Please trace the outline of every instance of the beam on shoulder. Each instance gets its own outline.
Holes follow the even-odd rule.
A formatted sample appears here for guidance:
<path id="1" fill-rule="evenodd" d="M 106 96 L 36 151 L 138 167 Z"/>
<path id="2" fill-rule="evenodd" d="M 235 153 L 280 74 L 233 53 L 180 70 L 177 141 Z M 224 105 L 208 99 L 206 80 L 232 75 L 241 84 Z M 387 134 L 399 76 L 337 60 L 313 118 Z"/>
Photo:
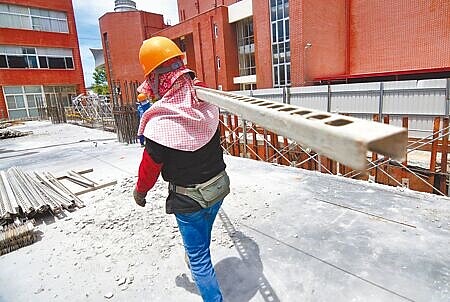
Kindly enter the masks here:
<path id="1" fill-rule="evenodd" d="M 350 167 L 361 171 L 367 169 L 367 151 L 378 153 L 400 161 L 405 159 L 408 136 L 407 129 L 390 125 L 369 121 L 347 116 L 300 107 L 293 105 L 280 103 L 206 88 L 196 87 L 197 97 L 202 101 L 208 102 L 237 115 L 246 120 L 253 122 L 278 134 L 289 138 L 304 146 L 308 147 L 317 152 Z"/>

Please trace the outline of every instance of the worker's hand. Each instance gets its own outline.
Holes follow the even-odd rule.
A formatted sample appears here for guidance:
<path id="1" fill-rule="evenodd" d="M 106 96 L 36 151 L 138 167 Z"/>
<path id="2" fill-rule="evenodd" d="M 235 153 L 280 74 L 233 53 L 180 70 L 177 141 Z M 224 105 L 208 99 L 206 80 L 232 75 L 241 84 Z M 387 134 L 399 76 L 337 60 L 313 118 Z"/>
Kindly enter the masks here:
<path id="1" fill-rule="evenodd" d="M 145 207 L 146 202 L 145 198 L 147 193 L 142 193 L 137 191 L 136 188 L 135 188 L 133 192 L 133 196 L 136 203 L 138 205 L 142 207 Z"/>

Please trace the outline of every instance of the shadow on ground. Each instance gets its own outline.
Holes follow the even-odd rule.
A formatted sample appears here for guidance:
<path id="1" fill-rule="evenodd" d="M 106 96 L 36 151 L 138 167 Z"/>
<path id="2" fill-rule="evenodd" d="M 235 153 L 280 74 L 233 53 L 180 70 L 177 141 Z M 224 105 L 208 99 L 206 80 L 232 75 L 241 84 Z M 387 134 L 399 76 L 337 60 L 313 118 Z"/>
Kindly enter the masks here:
<path id="1" fill-rule="evenodd" d="M 239 231 L 237 232 L 222 208 L 218 215 L 222 221 L 239 254 L 240 258 L 236 257 L 228 257 L 218 262 L 214 267 L 225 301 L 236 302 L 243 302 L 250 301 L 259 291 L 265 302 L 266 301 L 276 302 L 280 301 L 275 292 L 264 275 L 262 262 L 260 256 L 260 252 L 259 247 L 256 242 Z M 179 287 L 181 287 L 190 292 L 198 295 L 199 294 L 195 284 L 185 273 L 176 277 L 175 283 Z"/>

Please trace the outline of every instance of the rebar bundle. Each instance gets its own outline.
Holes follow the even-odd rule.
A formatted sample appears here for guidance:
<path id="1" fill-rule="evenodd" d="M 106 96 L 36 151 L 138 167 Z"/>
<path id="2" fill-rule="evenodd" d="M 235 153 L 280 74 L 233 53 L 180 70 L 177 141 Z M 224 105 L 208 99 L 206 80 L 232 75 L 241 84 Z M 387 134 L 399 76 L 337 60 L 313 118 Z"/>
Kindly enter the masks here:
<path id="1" fill-rule="evenodd" d="M 33 221 L 28 221 L 23 224 L 19 225 L 12 224 L 0 232 L 0 256 L 6 254 L 10 252 L 31 244 L 36 241 L 36 235 L 34 231 L 34 226 Z"/>
<path id="2" fill-rule="evenodd" d="M 0 130 L 0 139 L 4 139 L 18 137 L 24 136 L 28 135 L 32 133 L 31 131 L 24 132 L 16 130 L 10 129 L 4 129 Z"/>
<path id="3" fill-rule="evenodd" d="M 16 217 L 29 218 L 33 217 L 37 213 L 43 213 L 49 211 L 55 214 L 59 212 L 63 209 L 71 209 L 75 207 L 84 207 L 83 202 L 57 179 L 49 173 L 34 173 L 35 178 L 31 174 L 27 173 L 16 167 L 12 167 L 6 171 L 0 171 L 0 225 L 10 222 Z"/>
<path id="4" fill-rule="evenodd" d="M 31 244 L 36 240 L 36 236 L 33 231 L 34 227 L 34 220 L 29 220 L 35 215 L 39 213 L 49 213 L 56 214 L 60 213 L 63 209 L 68 210 L 84 207 L 84 204 L 77 195 L 82 194 L 106 187 L 106 186 L 115 185 L 118 181 L 112 181 L 100 184 L 82 175 L 82 174 L 94 171 L 90 169 L 77 172 L 72 170 L 63 176 L 57 177 L 48 172 L 35 173 L 28 173 L 23 171 L 17 167 L 13 167 L 5 171 L 0 171 L 0 255 L 13 251 L 21 247 Z M 61 180 L 66 179 L 75 184 L 80 186 L 84 189 L 74 194 Z"/>

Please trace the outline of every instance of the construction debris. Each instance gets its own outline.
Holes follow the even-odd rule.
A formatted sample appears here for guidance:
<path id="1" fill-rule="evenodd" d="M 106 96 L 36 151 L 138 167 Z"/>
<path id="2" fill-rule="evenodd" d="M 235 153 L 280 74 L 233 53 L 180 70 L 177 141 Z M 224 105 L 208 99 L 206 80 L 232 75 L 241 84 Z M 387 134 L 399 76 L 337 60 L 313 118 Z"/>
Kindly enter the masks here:
<path id="1" fill-rule="evenodd" d="M 116 181 L 99 184 L 81 175 L 93 171 L 92 169 L 79 172 L 71 171 L 65 175 L 57 178 L 48 172 L 40 172 L 28 173 L 23 171 L 17 167 L 13 167 L 5 171 L 0 171 L 0 226 L 12 221 L 17 217 L 24 218 L 32 218 L 38 213 L 43 213 L 50 212 L 54 214 L 58 214 L 63 210 L 71 210 L 77 207 L 79 208 L 84 207 L 84 202 L 77 196 L 79 195 L 108 186 L 116 184 Z M 76 184 L 88 188 L 75 193 L 70 190 L 61 180 L 66 178 Z"/>
<path id="2" fill-rule="evenodd" d="M 32 134 L 32 131 L 28 131 L 24 132 L 16 130 L 10 129 L 0 129 L 0 139 L 4 139 L 18 137 L 24 136 Z"/>
<path id="3" fill-rule="evenodd" d="M 47 178 L 35 178 L 17 167 L 13 167 L 5 171 L 0 171 L 0 225 L 4 224 L 12 220 L 16 217 L 29 218 L 33 217 L 35 214 L 50 211 L 53 213 L 57 213 L 63 209 L 73 209 L 75 205 L 75 199 L 71 197 L 70 193 L 59 187 L 57 183 Z M 76 205 L 81 207 L 81 204 Z"/>
<path id="4" fill-rule="evenodd" d="M 72 100 L 73 107 L 66 109 L 66 114 L 67 118 L 71 123 L 80 124 L 84 126 L 88 126 L 93 128 L 97 128 L 109 131 L 115 131 L 114 118 L 112 112 L 112 107 L 107 96 L 87 95 L 80 94 Z"/>
<path id="5" fill-rule="evenodd" d="M 32 173 L 23 172 L 19 167 L 13 167 L 5 171 L 0 171 L 0 227 L 0 247 L 0 255 L 13 251 L 21 247 L 31 244 L 35 241 L 34 226 L 34 220 L 29 220 L 39 213 L 48 213 L 57 214 L 64 210 L 71 210 L 76 207 L 80 208 L 85 206 L 78 196 L 79 195 L 112 185 L 116 184 L 118 181 L 113 181 L 102 184 L 93 181 L 82 175 L 93 171 L 93 168 L 78 172 L 71 170 L 66 175 L 59 177 L 55 177 L 50 172 Z M 61 181 L 67 179 L 77 185 L 85 188 L 81 191 L 74 193 Z M 23 224 L 19 223 L 23 220 Z"/>
<path id="6" fill-rule="evenodd" d="M 3 228 L 0 233 L 0 256 L 6 254 L 10 252 L 31 244 L 36 241 L 36 235 L 34 231 L 34 221 L 26 221 L 25 223 L 17 225 L 13 224 Z"/>
<path id="7" fill-rule="evenodd" d="M 73 183 L 85 188 L 74 193 L 73 192 L 74 198 L 78 198 L 77 196 L 103 188 L 117 184 L 116 180 L 100 184 L 89 179 L 82 174 L 93 172 L 93 169 L 88 169 L 77 172 L 73 170 L 69 171 L 64 175 L 59 177 L 55 177 L 49 173 L 48 174 L 56 180 L 54 181 L 59 181 L 65 179 L 67 179 Z M 61 183 L 62 187 L 64 185 Z"/>
<path id="8" fill-rule="evenodd" d="M 12 123 L 6 122 L 0 122 L 0 129 L 4 129 L 8 127 L 12 126 Z"/>
<path id="9" fill-rule="evenodd" d="M 4 129 L 8 127 L 19 125 L 23 125 L 25 123 L 21 120 L 6 120 L 4 121 L 0 121 L 0 129 Z"/>

